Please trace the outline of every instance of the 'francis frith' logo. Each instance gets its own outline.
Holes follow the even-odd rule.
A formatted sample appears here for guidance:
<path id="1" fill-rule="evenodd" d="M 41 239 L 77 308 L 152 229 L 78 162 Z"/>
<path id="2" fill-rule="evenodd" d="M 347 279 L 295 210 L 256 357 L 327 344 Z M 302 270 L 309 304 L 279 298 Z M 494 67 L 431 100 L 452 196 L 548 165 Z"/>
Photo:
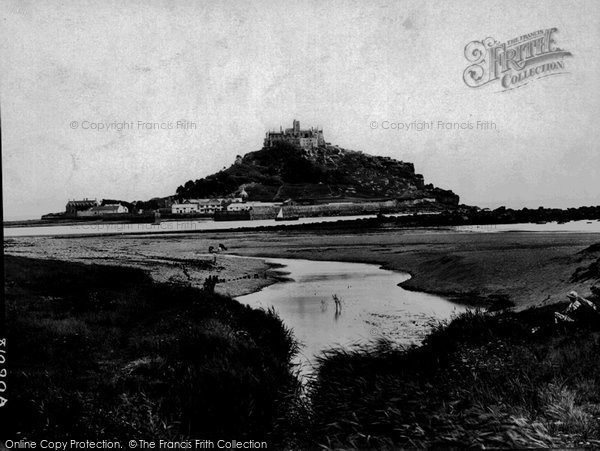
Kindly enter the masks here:
<path id="1" fill-rule="evenodd" d="M 473 41 L 466 45 L 464 52 L 467 60 L 471 63 L 465 70 L 463 74 L 463 80 L 469 87 L 476 88 L 498 81 L 504 91 L 523 86 L 532 80 L 567 72 L 564 59 L 571 56 L 571 53 L 560 48 L 556 45 L 555 36 L 558 31 L 556 27 L 533 32 L 501 43 L 490 37 L 480 41 Z"/>

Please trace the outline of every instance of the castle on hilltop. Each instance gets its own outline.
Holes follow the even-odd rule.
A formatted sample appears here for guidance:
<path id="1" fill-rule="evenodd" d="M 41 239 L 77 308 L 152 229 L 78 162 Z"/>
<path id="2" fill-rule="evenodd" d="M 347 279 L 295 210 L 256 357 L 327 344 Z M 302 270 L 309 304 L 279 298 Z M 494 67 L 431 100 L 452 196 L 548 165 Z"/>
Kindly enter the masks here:
<path id="1" fill-rule="evenodd" d="M 302 130 L 300 128 L 300 122 L 294 119 L 292 128 L 288 128 L 284 130 L 280 127 L 280 131 L 268 131 L 265 136 L 264 145 L 265 148 L 273 147 L 277 142 L 282 142 L 294 145 L 306 149 L 312 149 L 326 144 L 323 135 L 323 131 L 312 127 L 310 129 Z"/>

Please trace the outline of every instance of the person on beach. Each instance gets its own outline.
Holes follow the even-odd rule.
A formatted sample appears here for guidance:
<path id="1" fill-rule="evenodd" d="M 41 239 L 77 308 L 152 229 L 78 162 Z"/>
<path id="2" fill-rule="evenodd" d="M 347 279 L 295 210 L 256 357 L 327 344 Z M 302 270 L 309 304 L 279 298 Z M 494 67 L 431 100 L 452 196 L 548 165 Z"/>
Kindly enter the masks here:
<path id="1" fill-rule="evenodd" d="M 218 283 L 218 276 L 214 275 L 210 275 L 205 279 L 203 287 L 204 291 L 210 292 L 214 292 L 216 284 Z"/>
<path id="2" fill-rule="evenodd" d="M 555 312 L 555 323 L 562 322 L 592 322 L 600 320 L 600 309 L 592 302 L 578 295 L 577 291 L 571 291 L 567 296 L 570 302 L 563 313 Z"/>

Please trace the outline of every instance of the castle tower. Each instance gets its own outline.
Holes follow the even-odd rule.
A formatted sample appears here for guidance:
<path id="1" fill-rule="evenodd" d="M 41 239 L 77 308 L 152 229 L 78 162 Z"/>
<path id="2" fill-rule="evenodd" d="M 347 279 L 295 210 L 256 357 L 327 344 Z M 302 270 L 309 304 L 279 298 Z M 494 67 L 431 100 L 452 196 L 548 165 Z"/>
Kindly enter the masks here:
<path id="1" fill-rule="evenodd" d="M 300 129 L 300 123 L 299 121 L 294 119 L 293 122 L 293 131 L 295 134 L 299 133 Z"/>

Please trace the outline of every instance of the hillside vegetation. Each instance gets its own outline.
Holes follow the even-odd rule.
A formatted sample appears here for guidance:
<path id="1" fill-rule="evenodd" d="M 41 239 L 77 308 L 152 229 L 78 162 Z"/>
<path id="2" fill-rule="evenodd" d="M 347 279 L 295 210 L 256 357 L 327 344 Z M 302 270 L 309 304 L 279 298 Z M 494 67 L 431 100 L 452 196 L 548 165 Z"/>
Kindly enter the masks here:
<path id="1" fill-rule="evenodd" d="M 394 160 L 388 157 L 374 156 L 330 146 L 325 146 L 309 151 L 284 143 L 280 143 L 272 148 L 265 148 L 239 157 L 233 165 L 215 174 L 193 181 L 191 180 L 177 188 L 177 195 L 182 198 L 200 198 L 231 195 L 243 188 L 249 194 L 249 200 L 272 201 L 281 201 L 290 198 L 297 200 L 320 200 L 354 198 L 364 199 L 383 198 L 410 199 L 435 198 L 438 202 L 457 206 L 459 199 L 454 193 L 425 184 L 421 174 L 415 174 L 414 164 Z"/>

